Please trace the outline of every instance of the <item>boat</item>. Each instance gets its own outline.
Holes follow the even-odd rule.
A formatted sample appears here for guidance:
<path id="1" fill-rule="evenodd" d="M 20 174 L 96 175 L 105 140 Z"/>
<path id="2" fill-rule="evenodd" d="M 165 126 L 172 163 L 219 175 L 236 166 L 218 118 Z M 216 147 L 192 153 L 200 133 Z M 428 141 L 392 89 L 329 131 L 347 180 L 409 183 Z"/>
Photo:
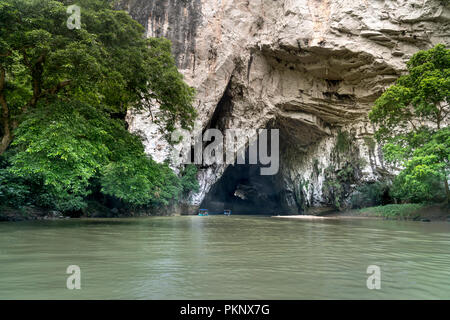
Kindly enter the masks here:
<path id="1" fill-rule="evenodd" d="M 199 209 L 198 216 L 208 216 L 209 214 L 208 215 L 208 210 L 206 209 Z"/>
<path id="2" fill-rule="evenodd" d="M 231 215 L 232 211 L 230 210 L 224 210 L 224 215 L 229 216 Z"/>

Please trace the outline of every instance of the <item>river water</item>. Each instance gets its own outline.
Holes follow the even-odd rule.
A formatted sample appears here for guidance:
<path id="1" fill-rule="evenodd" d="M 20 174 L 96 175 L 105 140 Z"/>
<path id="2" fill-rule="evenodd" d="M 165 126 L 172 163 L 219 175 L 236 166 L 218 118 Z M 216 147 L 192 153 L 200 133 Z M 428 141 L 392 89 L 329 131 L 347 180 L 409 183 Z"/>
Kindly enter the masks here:
<path id="1" fill-rule="evenodd" d="M 311 221 L 254 216 L 159 217 L 120 219 L 44 221 L 0 223 L 0 299 L 338 299 L 450 299 L 450 223 L 401 222 L 363 219 L 352 219 Z M 81 272 L 81 290 L 66 289 L 66 270 L 69 265 L 79 265 Z M 367 285 L 367 268 L 370 264 L 379 266 L 381 274 L 381 290 L 368 290 Z"/>

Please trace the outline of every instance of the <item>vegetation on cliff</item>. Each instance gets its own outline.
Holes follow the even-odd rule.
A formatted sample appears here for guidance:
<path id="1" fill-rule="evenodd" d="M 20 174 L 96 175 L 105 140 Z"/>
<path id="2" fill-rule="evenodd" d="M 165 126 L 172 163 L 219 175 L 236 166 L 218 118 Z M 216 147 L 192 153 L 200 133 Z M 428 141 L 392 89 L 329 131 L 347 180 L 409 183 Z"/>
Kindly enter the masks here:
<path id="1" fill-rule="evenodd" d="M 351 186 L 356 184 L 360 178 L 361 172 L 362 161 L 359 157 L 359 152 L 358 148 L 353 142 L 354 138 L 349 132 L 342 131 L 337 134 L 336 144 L 332 152 L 332 157 L 333 161 L 331 165 L 324 169 L 325 179 L 322 190 L 325 198 L 328 203 L 338 210 L 343 210 L 349 205 L 345 203 L 345 199 L 351 194 L 352 188 Z"/>
<path id="2" fill-rule="evenodd" d="M 450 201 L 448 181 L 450 173 L 450 129 L 448 125 L 450 121 L 450 51 L 440 44 L 430 50 L 417 52 L 407 64 L 408 72 L 400 78 L 377 99 L 368 117 L 378 127 L 375 137 L 382 147 L 384 159 L 400 172 L 395 178 L 385 177 L 383 181 L 357 185 L 361 165 L 357 150 L 349 133 L 340 132 L 337 137 L 336 145 L 332 154 L 335 164 L 325 169 L 325 179 L 322 191 L 328 203 L 338 210 L 376 206 L 381 206 L 394 203 L 432 203 Z M 365 141 L 371 151 L 375 148 L 375 141 L 367 137 Z M 349 203 L 343 202 L 349 196 Z"/>
<path id="3" fill-rule="evenodd" d="M 162 38 L 144 38 L 144 29 L 125 12 L 113 10 L 109 1 L 99 0 L 93 1 L 81 0 L 77 2 L 81 9 L 81 27 L 73 29 L 67 27 L 69 1 L 45 0 L 5 0 L 0 3 L 0 78 L 1 134 L 0 153 L 0 203 L 12 206 L 34 205 L 66 211 L 79 211 L 86 207 L 89 200 L 112 201 L 127 206 L 155 206 L 166 205 L 190 189 L 196 189 L 195 170 L 191 168 L 179 179 L 166 164 L 158 164 L 145 155 L 141 140 L 127 131 L 124 118 L 128 108 L 144 108 L 156 103 L 161 107 L 157 120 L 162 121 L 167 131 L 172 131 L 178 123 L 184 128 L 191 128 L 196 115 L 192 103 L 194 92 L 184 81 L 177 69 L 171 51 L 170 41 Z"/>
<path id="4" fill-rule="evenodd" d="M 378 126 L 376 137 L 383 147 L 383 152 L 386 160 L 402 169 L 394 181 L 391 190 L 391 196 L 404 202 L 416 202 L 449 201 L 450 195 L 448 183 L 450 172 L 450 128 L 448 127 L 450 111 L 450 50 L 443 45 L 439 45 L 427 51 L 420 51 L 411 58 L 407 65 L 408 73 L 402 76 L 376 100 L 375 104 L 369 116 L 371 121 Z"/>

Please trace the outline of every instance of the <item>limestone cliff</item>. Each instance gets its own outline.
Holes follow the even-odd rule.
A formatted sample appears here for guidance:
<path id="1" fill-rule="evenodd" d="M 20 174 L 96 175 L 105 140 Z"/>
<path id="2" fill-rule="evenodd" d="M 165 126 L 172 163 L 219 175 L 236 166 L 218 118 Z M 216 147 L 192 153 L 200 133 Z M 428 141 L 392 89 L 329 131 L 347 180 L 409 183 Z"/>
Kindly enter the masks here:
<path id="1" fill-rule="evenodd" d="M 405 63 L 415 51 L 429 48 L 438 43 L 450 44 L 450 2 L 445 0 L 184 0 L 124 0 L 121 5 L 138 21 L 146 27 L 148 36 L 164 36 L 172 39 L 174 54 L 187 82 L 198 90 L 196 103 L 202 127 L 233 128 L 279 128 L 281 132 L 281 170 L 278 176 L 280 206 L 287 212 L 297 212 L 303 207 L 329 205 L 323 182 L 348 164 L 355 166 L 345 195 L 350 195 L 354 184 L 378 179 L 393 170 L 385 167 L 379 148 L 371 137 L 375 129 L 367 122 L 367 115 L 374 101 L 405 69 Z M 155 159 L 162 161 L 167 155 L 170 148 L 146 116 L 133 114 L 129 118 L 131 130 L 140 132 L 147 140 L 147 150 Z M 200 170 L 201 191 L 190 199 L 191 204 L 199 205 L 224 172 L 226 166 L 215 166 Z M 344 135 L 348 143 L 340 153 L 339 140 Z"/>

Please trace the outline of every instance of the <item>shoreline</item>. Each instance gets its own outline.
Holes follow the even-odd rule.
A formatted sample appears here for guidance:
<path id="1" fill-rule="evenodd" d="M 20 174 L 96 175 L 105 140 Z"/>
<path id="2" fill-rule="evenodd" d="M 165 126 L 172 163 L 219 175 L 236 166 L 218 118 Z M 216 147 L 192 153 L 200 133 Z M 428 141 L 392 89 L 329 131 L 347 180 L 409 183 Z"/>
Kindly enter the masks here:
<path id="1" fill-rule="evenodd" d="M 334 212 L 315 215 L 287 215 L 273 216 L 273 218 L 312 220 L 331 220 L 354 219 L 376 219 L 383 220 L 406 221 L 431 222 L 450 222 L 450 209 L 447 204 L 419 205 L 421 204 L 392 204 L 390 205 L 375 207 L 369 207 L 361 209 L 353 209 L 340 212 Z"/>
<path id="2" fill-rule="evenodd" d="M 327 211 L 316 214 L 294 215 L 272 215 L 271 218 L 285 219 L 314 220 L 333 220 L 356 219 L 374 219 L 385 220 L 431 222 L 450 222 L 450 207 L 446 204 L 420 205 L 422 204 L 392 204 L 390 205 L 348 210 L 340 212 L 336 211 Z M 38 221 L 45 220 L 90 219 L 100 219 L 115 218 L 119 219 L 126 218 L 158 216 L 184 216 L 175 210 L 170 214 L 171 210 L 160 210 L 148 211 L 144 210 L 124 212 L 97 212 L 85 215 L 77 216 L 66 215 L 59 211 L 28 207 L 20 209 L 6 208 L 0 208 L 0 222 Z"/>
<path id="3" fill-rule="evenodd" d="M 354 216 L 342 214 L 343 215 L 335 214 L 331 214 L 326 216 L 304 215 L 288 215 L 272 216 L 272 218 L 287 219 L 291 219 L 312 220 L 333 220 L 352 219 L 378 219 L 382 220 L 384 218 L 380 217 L 360 216 Z"/>

